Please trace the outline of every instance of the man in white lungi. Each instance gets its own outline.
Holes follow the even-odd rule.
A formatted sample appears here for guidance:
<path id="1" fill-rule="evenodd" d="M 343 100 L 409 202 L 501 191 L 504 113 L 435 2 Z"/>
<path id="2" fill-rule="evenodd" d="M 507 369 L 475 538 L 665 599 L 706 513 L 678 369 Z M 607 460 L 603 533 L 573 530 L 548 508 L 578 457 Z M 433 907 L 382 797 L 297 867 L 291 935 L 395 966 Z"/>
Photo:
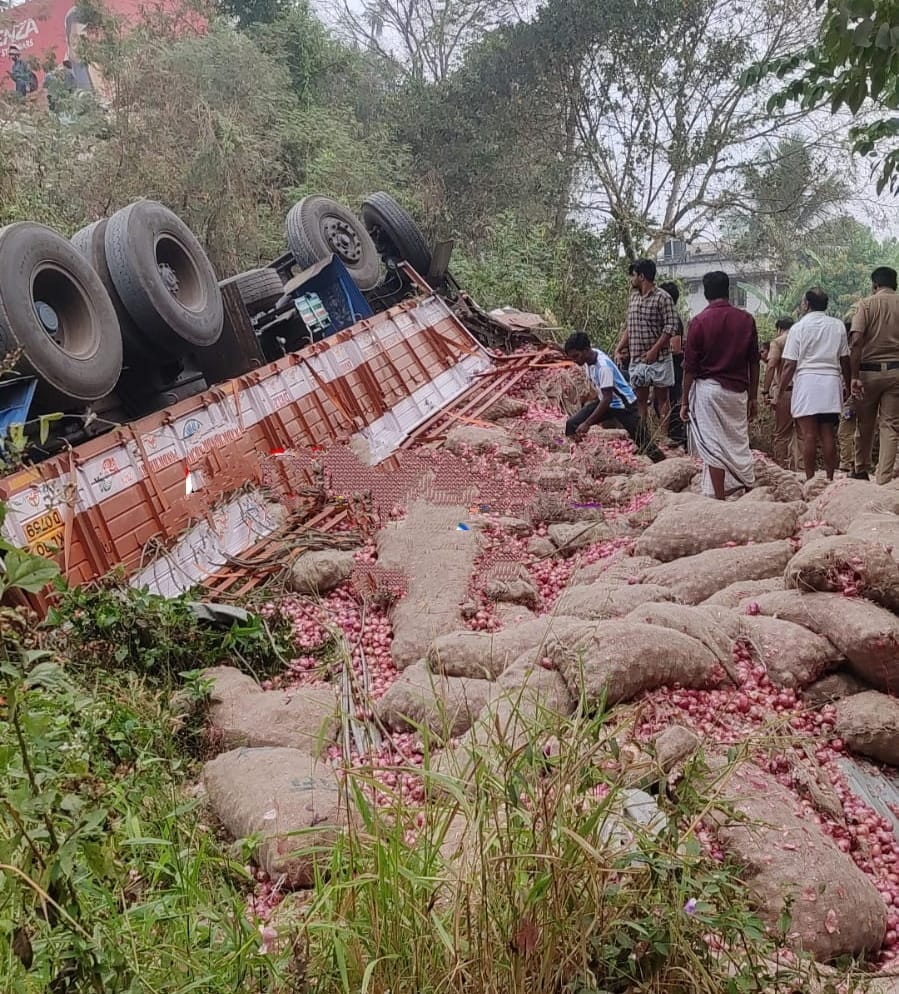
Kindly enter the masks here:
<path id="1" fill-rule="evenodd" d="M 849 396 L 850 376 L 849 349 L 845 324 L 840 320 L 825 313 L 829 302 L 828 296 L 819 286 L 805 292 L 801 306 L 802 317 L 791 329 L 783 354 L 782 388 L 791 392 L 791 413 L 796 421 L 800 437 L 806 478 L 813 479 L 816 470 L 817 448 L 820 443 L 827 480 L 833 480 L 838 461 L 837 433 L 844 401 Z"/>
<path id="2" fill-rule="evenodd" d="M 722 500 L 736 491 L 751 489 L 755 481 L 753 461 L 748 434 L 748 420 L 756 416 L 760 366 L 758 334 L 753 316 L 729 303 L 730 283 L 727 273 L 715 271 L 704 274 L 703 284 L 708 306 L 690 322 L 686 339 L 681 417 L 689 426 L 690 449 L 703 462 L 702 493 Z"/>

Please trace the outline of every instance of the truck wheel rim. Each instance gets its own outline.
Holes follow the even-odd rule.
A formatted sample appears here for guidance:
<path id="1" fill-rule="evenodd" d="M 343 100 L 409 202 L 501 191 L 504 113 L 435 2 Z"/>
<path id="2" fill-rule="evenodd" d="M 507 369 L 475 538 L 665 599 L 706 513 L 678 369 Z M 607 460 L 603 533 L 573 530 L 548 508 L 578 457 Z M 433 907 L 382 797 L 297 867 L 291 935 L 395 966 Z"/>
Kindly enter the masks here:
<path id="1" fill-rule="evenodd" d="M 93 354 L 96 344 L 94 312 L 87 295 L 80 283 L 64 270 L 54 265 L 39 266 L 32 276 L 31 287 L 32 306 L 37 320 L 60 350 L 75 358 L 85 358 Z"/>
<path id="2" fill-rule="evenodd" d="M 331 216 L 324 220 L 322 228 L 325 240 L 329 246 L 344 262 L 357 263 L 361 260 L 363 253 L 362 243 L 354 227 L 341 218 Z"/>
<path id="3" fill-rule="evenodd" d="M 155 246 L 155 255 L 160 277 L 164 287 L 181 306 L 190 311 L 200 311 L 206 306 L 206 298 L 202 279 L 190 253 L 178 239 L 169 235 L 162 235 L 157 238 Z"/>

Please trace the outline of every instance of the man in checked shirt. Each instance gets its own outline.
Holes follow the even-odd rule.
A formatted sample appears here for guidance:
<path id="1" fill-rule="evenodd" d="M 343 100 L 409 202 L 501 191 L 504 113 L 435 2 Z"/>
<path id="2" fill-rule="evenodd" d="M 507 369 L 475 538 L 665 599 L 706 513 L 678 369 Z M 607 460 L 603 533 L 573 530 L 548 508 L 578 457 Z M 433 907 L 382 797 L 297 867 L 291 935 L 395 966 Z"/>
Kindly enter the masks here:
<path id="1" fill-rule="evenodd" d="M 669 389 L 675 385 L 674 361 L 670 348 L 670 339 L 679 333 L 679 323 L 674 302 L 669 294 L 655 285 L 656 263 L 648 259 L 638 259 L 630 265 L 629 270 L 632 292 L 629 298 L 625 330 L 615 352 L 615 358 L 618 362 L 627 351 L 630 355 L 629 376 L 630 383 L 636 393 L 641 424 L 641 448 L 650 440 L 647 424 L 650 388 L 656 391 L 663 435 L 667 433 L 670 406 Z"/>

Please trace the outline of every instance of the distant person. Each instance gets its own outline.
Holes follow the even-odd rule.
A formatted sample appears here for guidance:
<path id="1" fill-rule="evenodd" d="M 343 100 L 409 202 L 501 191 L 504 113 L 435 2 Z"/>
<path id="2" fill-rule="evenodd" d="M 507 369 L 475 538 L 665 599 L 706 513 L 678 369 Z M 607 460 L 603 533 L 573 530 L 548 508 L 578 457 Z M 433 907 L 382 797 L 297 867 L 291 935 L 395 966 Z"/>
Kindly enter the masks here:
<path id="1" fill-rule="evenodd" d="M 669 403 L 670 409 L 668 431 L 669 438 L 677 446 L 685 450 L 687 446 L 687 429 L 680 417 L 680 407 L 682 394 L 683 376 L 683 337 L 684 329 L 681 317 L 677 313 L 677 333 L 671 338 L 670 345 L 674 366 L 674 384 L 669 393 Z M 659 287 L 671 297 L 675 305 L 679 302 L 680 292 L 677 284 L 672 282 L 662 282 Z M 661 412 L 657 407 L 657 413 L 661 419 Z"/>
<path id="2" fill-rule="evenodd" d="M 853 477 L 868 480 L 871 467 L 874 432 L 880 423 L 880 453 L 876 477 L 878 484 L 887 484 L 893 477 L 899 434 L 899 299 L 896 269 L 883 266 L 874 270 L 871 276 L 873 294 L 859 301 L 851 324 L 850 357 L 853 396 L 856 415 L 856 450 Z"/>
<path id="3" fill-rule="evenodd" d="M 837 434 L 844 396 L 848 396 L 850 383 L 849 349 L 844 322 L 825 313 L 829 302 L 828 295 L 818 286 L 805 292 L 800 308 L 801 318 L 791 329 L 783 352 L 782 390 L 791 390 L 791 412 L 797 423 L 806 478 L 813 479 L 816 469 L 817 451 L 820 444 L 827 479 L 832 480 L 838 463 Z"/>
<path id="4" fill-rule="evenodd" d="M 837 435 L 839 458 L 838 468 L 842 473 L 850 474 L 854 473 L 855 453 L 855 439 L 856 425 L 855 402 L 851 394 L 844 401 Z M 853 307 L 851 311 L 844 319 L 844 325 L 847 335 L 847 340 L 851 340 L 851 325 L 855 310 Z"/>
<path id="5" fill-rule="evenodd" d="M 24 98 L 30 93 L 36 91 L 38 85 L 37 76 L 28 64 L 22 59 L 20 49 L 13 44 L 8 50 L 11 61 L 9 75 L 13 80 L 16 92 L 19 97 Z"/>
<path id="6" fill-rule="evenodd" d="M 767 365 L 769 360 L 770 342 L 762 342 L 759 347 L 760 355 L 760 360 Z"/>
<path id="7" fill-rule="evenodd" d="M 632 290 L 628 302 L 625 332 L 616 349 L 616 360 L 628 350 L 630 357 L 628 379 L 636 394 L 641 423 L 640 428 L 641 450 L 645 449 L 649 436 L 648 417 L 650 388 L 657 396 L 663 431 L 667 431 L 667 423 L 670 406 L 669 392 L 675 383 L 674 364 L 670 344 L 679 327 L 677 314 L 673 299 L 654 283 L 657 270 L 656 263 L 648 259 L 638 259 L 629 266 L 630 283 Z"/>
<path id="8" fill-rule="evenodd" d="M 720 270 L 704 274 L 703 285 L 708 306 L 689 323 L 686 339 L 681 419 L 689 425 L 690 448 L 703 462 L 702 493 L 720 500 L 738 491 L 751 489 L 755 481 L 754 467 L 748 432 L 748 421 L 757 414 L 757 394 L 759 382 L 759 345 L 755 321 L 749 313 L 732 305 L 729 300 L 730 284 L 728 275 Z"/>
<path id="9" fill-rule="evenodd" d="M 792 318 L 785 316 L 777 319 L 775 323 L 776 336 L 769 344 L 765 376 L 762 391 L 763 403 L 769 404 L 773 408 L 775 421 L 772 443 L 772 458 L 782 467 L 795 470 L 800 468 L 801 454 L 798 450 L 796 426 L 791 410 L 790 390 L 781 389 L 783 350 L 794 322 Z"/>
<path id="10" fill-rule="evenodd" d="M 631 438 L 639 448 L 640 421 L 635 394 L 612 359 L 602 351 L 592 347 L 588 335 L 583 332 L 576 332 L 567 339 L 563 350 L 570 360 L 583 367 L 586 378 L 597 395 L 597 400 L 590 402 L 566 421 L 565 433 L 568 438 L 583 439 L 593 425 L 608 425 L 615 422 L 625 429 Z M 645 452 L 655 463 L 664 460 L 664 455 L 654 443 L 649 442 Z"/>
<path id="11" fill-rule="evenodd" d="M 74 76 L 70 62 L 67 58 L 61 65 L 46 73 L 43 86 L 47 91 L 49 109 L 57 114 L 61 108 L 61 101 L 76 88 Z"/>

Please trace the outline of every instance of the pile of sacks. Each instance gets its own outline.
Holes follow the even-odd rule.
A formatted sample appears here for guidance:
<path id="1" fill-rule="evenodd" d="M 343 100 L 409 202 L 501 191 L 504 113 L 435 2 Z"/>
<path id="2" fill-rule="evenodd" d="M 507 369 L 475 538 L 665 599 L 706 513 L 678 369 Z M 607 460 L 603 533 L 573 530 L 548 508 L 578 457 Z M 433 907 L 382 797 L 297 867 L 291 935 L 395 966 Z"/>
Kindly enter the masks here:
<path id="1" fill-rule="evenodd" d="M 851 749 L 882 762 L 899 764 L 899 583 L 899 490 L 853 480 L 805 487 L 794 476 L 760 459 L 758 488 L 736 501 L 716 502 L 695 493 L 697 466 L 682 458 L 655 466 L 621 464 L 619 473 L 600 482 L 624 506 L 636 493 L 655 492 L 636 514 L 609 514 L 591 539 L 632 533 L 633 549 L 582 568 L 583 543 L 550 543 L 542 554 L 574 558 L 571 582 L 548 612 L 490 634 L 469 629 L 453 598 L 475 556 L 463 538 L 444 528 L 457 512 L 419 507 L 411 518 L 439 521 L 432 550 L 423 531 L 412 546 L 414 600 L 396 609 L 401 638 L 393 657 L 400 675 L 373 707 L 378 728 L 397 734 L 426 730 L 432 742 L 445 745 L 444 759 L 463 777 L 466 753 L 489 743 L 498 730 L 522 744 L 534 735 L 534 719 L 547 711 L 563 714 L 611 707 L 660 688 L 736 688 L 734 645 L 747 646 L 776 686 L 818 696 L 829 673 L 852 674 L 840 687 L 856 692 L 837 702 L 836 730 Z M 258 856 L 268 871 L 302 887 L 313 879 L 312 847 L 324 847 L 351 815 L 342 807 L 337 775 L 321 758 L 337 727 L 339 709 L 330 689 L 300 690 L 296 701 L 248 722 L 239 718 L 245 707 L 262 708 L 256 689 L 238 684 L 232 673 L 215 675 L 213 719 L 231 749 L 207 764 L 204 779 L 211 803 L 229 830 L 239 838 L 258 832 L 265 842 Z M 742 822 L 722 816 L 717 830 L 720 843 L 747 868 L 747 880 L 764 916 L 774 925 L 786 904 L 794 910 L 794 943 L 823 960 L 878 949 L 888 928 L 887 909 L 875 886 L 819 828 L 796 817 L 794 797 L 751 764 L 730 793 L 731 808 L 743 812 Z M 404 525 L 384 539 L 395 559 L 403 554 Z M 569 502 L 559 499 L 559 518 L 570 521 Z M 453 568 L 440 575 L 439 556 L 450 556 Z M 441 589 L 441 602 L 428 611 L 427 596 Z M 759 833 L 747 827 L 746 818 L 765 824 Z M 483 444 L 506 444 L 495 431 Z"/>

